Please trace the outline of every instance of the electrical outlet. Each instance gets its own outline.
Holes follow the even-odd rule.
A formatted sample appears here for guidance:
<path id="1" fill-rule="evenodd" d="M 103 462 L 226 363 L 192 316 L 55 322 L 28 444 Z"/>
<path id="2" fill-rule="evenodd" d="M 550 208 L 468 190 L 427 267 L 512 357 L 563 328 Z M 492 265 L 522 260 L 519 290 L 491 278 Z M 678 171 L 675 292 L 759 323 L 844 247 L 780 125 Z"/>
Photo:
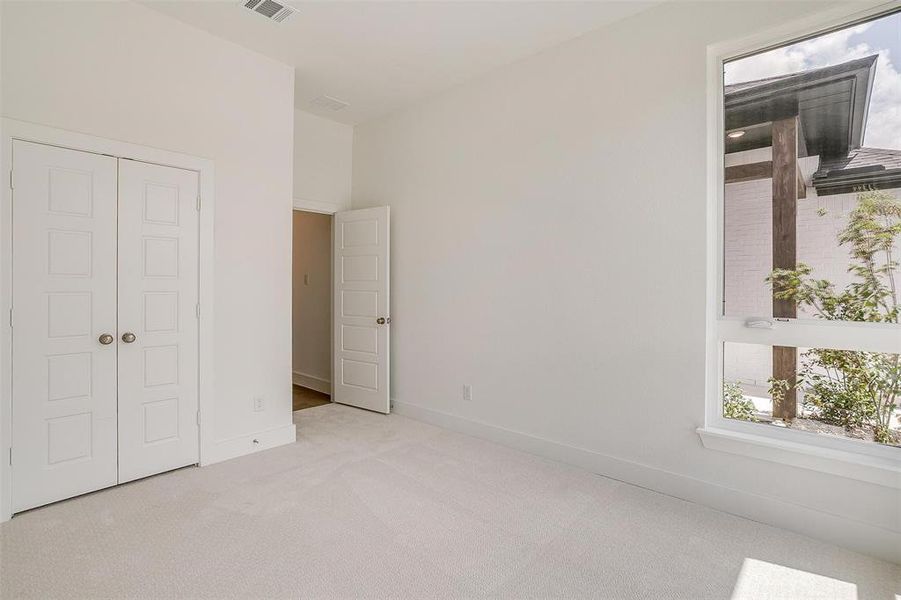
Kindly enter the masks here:
<path id="1" fill-rule="evenodd" d="M 265 403 L 263 397 L 254 397 L 253 400 L 253 410 L 256 412 L 262 412 L 265 408 Z"/>
<path id="2" fill-rule="evenodd" d="M 463 400 L 466 401 L 472 401 L 472 386 L 468 384 L 467 384 L 463 386 Z"/>

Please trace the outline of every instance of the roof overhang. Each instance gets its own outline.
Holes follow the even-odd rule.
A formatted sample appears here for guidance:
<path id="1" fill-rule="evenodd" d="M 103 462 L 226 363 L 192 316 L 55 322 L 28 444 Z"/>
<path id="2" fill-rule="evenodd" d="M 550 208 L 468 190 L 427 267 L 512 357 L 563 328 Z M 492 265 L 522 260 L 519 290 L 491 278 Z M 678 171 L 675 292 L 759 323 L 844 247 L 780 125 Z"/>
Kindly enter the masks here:
<path id="1" fill-rule="evenodd" d="M 800 126 L 799 152 L 801 156 L 819 155 L 825 158 L 843 156 L 862 145 L 878 54 L 832 66 L 778 77 L 727 86 L 725 92 L 725 131 L 746 130 L 745 135 L 736 139 L 726 138 L 726 152 L 730 153 L 771 145 L 771 133 L 768 124 L 776 120 L 799 116 Z"/>

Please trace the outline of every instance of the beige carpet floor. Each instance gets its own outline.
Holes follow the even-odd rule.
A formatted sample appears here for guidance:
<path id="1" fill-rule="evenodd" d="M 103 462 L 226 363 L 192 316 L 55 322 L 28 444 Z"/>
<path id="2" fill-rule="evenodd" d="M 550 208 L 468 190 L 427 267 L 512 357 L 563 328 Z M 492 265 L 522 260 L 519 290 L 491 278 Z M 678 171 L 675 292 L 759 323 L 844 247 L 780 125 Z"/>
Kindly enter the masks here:
<path id="1" fill-rule="evenodd" d="M 901 568 L 831 545 L 397 416 L 383 416 L 335 404 L 296 412 L 298 443 L 208 467 L 180 470 L 25 513 L 0 527 L 0 595 L 4 598 L 429 598 L 433 597 L 718 599 L 799 598 L 894 600 L 901 591 Z"/>

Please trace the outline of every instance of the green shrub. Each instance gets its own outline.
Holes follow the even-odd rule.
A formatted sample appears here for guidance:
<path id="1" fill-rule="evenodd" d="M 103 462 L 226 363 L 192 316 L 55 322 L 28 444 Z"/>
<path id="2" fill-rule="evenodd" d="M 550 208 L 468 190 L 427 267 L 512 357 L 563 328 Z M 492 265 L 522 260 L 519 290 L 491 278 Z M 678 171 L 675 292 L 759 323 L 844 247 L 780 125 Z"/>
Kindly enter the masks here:
<path id="1" fill-rule="evenodd" d="M 754 416 L 755 407 L 752 401 L 744 396 L 738 384 L 726 382 L 723 387 L 723 413 L 726 418 L 757 422 L 759 420 Z"/>
<path id="2" fill-rule="evenodd" d="M 897 323 L 901 314 L 896 279 L 898 264 L 895 257 L 895 246 L 901 236 L 901 201 L 885 191 L 867 191 L 859 194 L 857 207 L 851 213 L 848 224 L 838 235 L 838 243 L 849 247 L 851 259 L 848 270 L 856 280 L 839 292 L 829 280 L 814 278 L 810 267 L 800 262 L 795 269 L 776 269 L 766 280 L 773 285 L 774 297 L 793 301 L 800 307 L 808 307 L 818 318 L 833 320 Z M 816 418 L 848 428 L 866 425 L 872 427 L 877 442 L 889 443 L 891 419 L 901 394 L 901 365 L 897 354 L 813 348 L 803 354 L 797 382 L 782 382 L 783 386 L 801 386 L 805 393 L 805 406 Z"/>

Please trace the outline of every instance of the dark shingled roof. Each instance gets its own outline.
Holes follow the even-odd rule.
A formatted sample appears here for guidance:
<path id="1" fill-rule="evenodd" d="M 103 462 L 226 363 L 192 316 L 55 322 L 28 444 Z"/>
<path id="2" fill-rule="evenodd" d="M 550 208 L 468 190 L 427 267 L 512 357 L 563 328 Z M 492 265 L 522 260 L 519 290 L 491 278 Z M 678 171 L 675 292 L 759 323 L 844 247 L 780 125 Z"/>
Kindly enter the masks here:
<path id="1" fill-rule="evenodd" d="M 827 160 L 822 161 L 813 177 L 823 177 L 841 172 L 846 174 L 853 171 L 861 172 L 865 171 L 870 172 L 881 170 L 901 169 L 901 150 L 869 148 L 864 147 L 850 152 L 847 157 Z"/>
<path id="2" fill-rule="evenodd" d="M 901 188 L 901 150 L 869 148 L 863 147 L 849 152 L 847 156 L 825 160 L 822 160 L 812 179 L 819 195 L 826 195 L 851 192 L 866 188 L 884 189 L 891 188 Z"/>
<path id="3" fill-rule="evenodd" d="M 798 72 L 743 82 L 725 85 L 724 89 L 724 93 L 727 97 L 744 91 L 760 87 L 767 84 L 779 82 L 799 76 L 806 72 Z"/>

